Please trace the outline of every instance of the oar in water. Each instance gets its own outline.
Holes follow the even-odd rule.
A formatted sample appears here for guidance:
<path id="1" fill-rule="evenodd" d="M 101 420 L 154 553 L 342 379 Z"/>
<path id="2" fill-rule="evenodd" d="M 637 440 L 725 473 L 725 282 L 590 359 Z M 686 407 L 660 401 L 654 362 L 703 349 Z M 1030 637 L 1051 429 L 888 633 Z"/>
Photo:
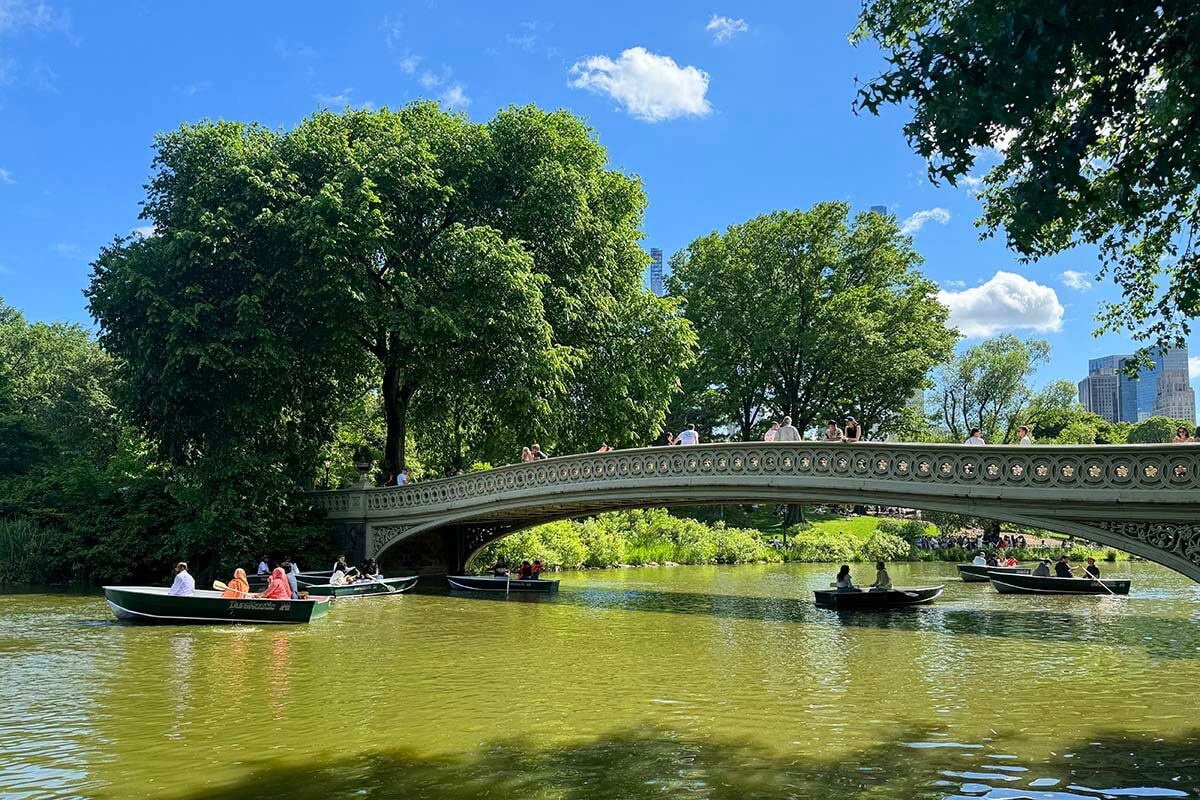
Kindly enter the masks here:
<path id="1" fill-rule="evenodd" d="M 252 593 L 232 589 L 226 584 L 218 580 L 214 580 L 212 585 L 214 590 L 221 591 L 233 591 L 244 596 L 250 596 Z"/>
<path id="2" fill-rule="evenodd" d="M 511 571 L 506 573 L 506 598 L 508 597 L 511 584 Z"/>

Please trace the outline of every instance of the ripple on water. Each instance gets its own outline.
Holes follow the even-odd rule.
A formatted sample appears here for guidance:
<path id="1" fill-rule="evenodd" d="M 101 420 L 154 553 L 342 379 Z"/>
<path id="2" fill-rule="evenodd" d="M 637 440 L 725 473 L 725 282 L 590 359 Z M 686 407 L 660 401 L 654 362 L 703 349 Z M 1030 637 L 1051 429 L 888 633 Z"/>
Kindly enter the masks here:
<path id="1" fill-rule="evenodd" d="M 718 785 L 730 796 L 781 797 L 872 796 L 943 800 L 949 796 L 1050 799 L 1200 796 L 1200 731 L 1184 703 L 1200 680 L 1197 596 L 1165 571 L 1136 569 L 1146 593 L 1115 604 L 1083 598 L 1041 603 L 998 596 L 988 588 L 949 581 L 941 602 L 917 613 L 837 615 L 814 608 L 810 590 L 829 582 L 827 566 L 787 566 L 645 570 L 565 575 L 560 597 L 529 602 L 472 596 L 414 595 L 397 602 L 347 602 L 315 625 L 299 627 L 147 628 L 113 624 L 98 597 L 0 599 L 0 795 L 37 792 L 46 797 L 85 796 L 105 800 L 141 795 L 188 799 L 251 797 L 273 787 L 293 800 L 364 794 L 458 799 L 490 793 L 540 800 L 552 797 L 713 797 Z M 898 565 L 893 577 L 912 584 L 945 578 L 944 565 Z M 350 723 L 329 734 L 331 709 Z"/>

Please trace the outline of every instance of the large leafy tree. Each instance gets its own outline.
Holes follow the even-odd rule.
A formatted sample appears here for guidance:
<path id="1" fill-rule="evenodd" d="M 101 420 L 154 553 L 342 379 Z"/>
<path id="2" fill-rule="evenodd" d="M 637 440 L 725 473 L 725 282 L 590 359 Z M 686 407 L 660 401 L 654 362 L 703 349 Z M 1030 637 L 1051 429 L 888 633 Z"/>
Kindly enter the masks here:
<path id="1" fill-rule="evenodd" d="M 1049 358 L 1049 344 L 1043 340 L 1022 340 L 1007 333 L 984 341 L 966 350 L 937 371 L 937 387 L 931 401 L 936 416 L 952 440 L 962 441 L 973 428 L 979 428 L 987 441 L 995 443 L 1013 443 L 1018 426 L 1025 422 L 1035 395 L 1028 383 L 1039 365 Z"/>
<path id="2" fill-rule="evenodd" d="M 864 0 L 856 40 L 872 38 L 884 49 L 887 67 L 859 91 L 858 107 L 876 114 L 883 105 L 911 105 L 914 114 L 904 129 L 912 148 L 928 161 L 931 178 L 956 183 L 969 176 L 984 148 L 997 148 L 1002 158 L 983 179 L 984 212 L 981 222 L 989 235 L 1003 230 L 1010 247 L 1027 259 L 1038 259 L 1085 241 L 1099 246 L 1105 268 L 1123 291 L 1124 301 L 1102 309 L 1101 320 L 1106 328 L 1127 328 L 1141 338 L 1171 339 L 1188 332 L 1187 320 L 1200 314 L 1200 106 L 1200 4 L 1192 2 L 1095 0 Z"/>
<path id="3" fill-rule="evenodd" d="M 683 298 L 685 314 L 696 328 L 700 344 L 700 365 L 712 387 L 725 397 L 727 411 L 747 438 L 758 406 L 791 418 L 801 430 L 822 421 L 825 416 L 853 412 L 867 428 L 878 431 L 924 382 L 927 371 L 950 356 L 957 334 L 946 327 L 947 311 L 936 299 L 936 286 L 916 271 L 921 259 L 891 217 L 875 213 L 860 214 L 851 220 L 845 203 L 821 203 L 806 211 L 778 211 L 697 239 L 672 259 L 671 292 Z"/>
<path id="4" fill-rule="evenodd" d="M 421 102 L 396 111 L 319 113 L 282 134 L 232 122 L 187 126 L 161 137 L 144 215 L 155 223 L 155 236 L 118 242 L 98 260 L 90 297 L 106 346 L 125 358 L 137 394 L 129 398 L 140 420 L 178 456 L 203 454 L 215 440 L 243 442 L 314 462 L 339 410 L 374 385 L 386 419 L 385 462 L 391 472 L 405 464 L 410 413 L 426 392 L 425 416 L 461 414 L 463 403 L 437 400 L 469 398 L 472 412 L 505 431 L 541 435 L 549 442 L 631 438 L 657 426 L 678 381 L 672 363 L 688 356 L 689 332 L 666 303 L 649 298 L 639 284 L 645 257 L 637 243 L 645 199 L 637 180 L 606 168 L 607 154 L 580 120 L 564 112 L 548 113 L 531 107 L 508 109 L 482 125 Z"/>

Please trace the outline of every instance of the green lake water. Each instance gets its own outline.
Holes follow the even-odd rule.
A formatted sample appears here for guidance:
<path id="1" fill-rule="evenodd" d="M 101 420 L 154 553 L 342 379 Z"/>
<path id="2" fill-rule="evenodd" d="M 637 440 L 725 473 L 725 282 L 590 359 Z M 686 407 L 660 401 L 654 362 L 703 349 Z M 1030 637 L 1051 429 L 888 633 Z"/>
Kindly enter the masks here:
<path id="1" fill-rule="evenodd" d="M 558 596 L 510 598 L 436 593 L 337 602 L 329 616 L 309 626 L 150 627 L 118 624 L 97 595 L 0 594 L 0 797 L 5 798 L 499 798 L 1007 798 L 1200 797 L 1200 587 L 1161 567 L 1140 563 L 1102 568 L 1135 579 L 1130 598 L 1000 596 L 985 584 L 963 584 L 947 564 L 895 565 L 891 574 L 899 585 L 947 584 L 934 606 L 889 613 L 843 615 L 813 607 L 811 591 L 833 579 L 830 564 L 636 569 L 563 574 Z M 868 565 L 856 566 L 860 583 L 872 578 Z"/>

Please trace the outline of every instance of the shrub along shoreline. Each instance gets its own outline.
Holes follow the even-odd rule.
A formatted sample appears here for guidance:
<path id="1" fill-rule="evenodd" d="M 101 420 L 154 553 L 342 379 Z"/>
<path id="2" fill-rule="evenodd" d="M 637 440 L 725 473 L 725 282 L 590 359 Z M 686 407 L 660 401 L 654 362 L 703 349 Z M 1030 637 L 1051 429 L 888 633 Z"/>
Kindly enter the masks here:
<path id="1" fill-rule="evenodd" d="M 722 521 L 708 523 L 670 514 L 665 508 L 605 513 L 582 521 L 561 521 L 530 528 L 485 547 L 473 559 L 468 569 L 482 573 L 503 556 L 510 565 L 537 558 L 554 569 L 571 570 L 671 564 L 688 565 L 796 562 L 825 563 L 924 561 L 968 562 L 975 556 L 975 549 L 953 548 L 931 551 L 915 548 L 917 537 L 937 535 L 938 529 L 933 524 L 871 517 L 833 518 L 789 527 L 785 538 L 779 532 L 728 526 Z M 1007 550 L 1021 562 L 1064 555 L 1074 562 L 1091 557 L 1112 561 L 1120 557 L 1117 551 L 1077 546 L 1067 549 L 1030 547 Z"/>

